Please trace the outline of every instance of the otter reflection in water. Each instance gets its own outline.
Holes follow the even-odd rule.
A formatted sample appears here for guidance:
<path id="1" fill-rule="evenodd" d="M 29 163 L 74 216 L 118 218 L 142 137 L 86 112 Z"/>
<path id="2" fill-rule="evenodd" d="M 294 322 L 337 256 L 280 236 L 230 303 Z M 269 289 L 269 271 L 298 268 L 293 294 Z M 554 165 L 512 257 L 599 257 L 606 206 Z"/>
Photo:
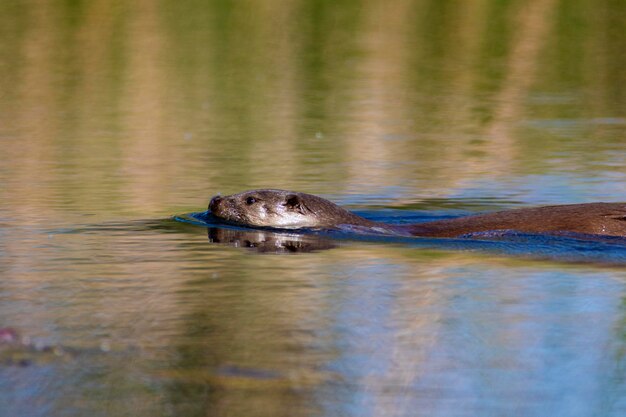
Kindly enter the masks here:
<path id="1" fill-rule="evenodd" d="M 351 226 L 361 230 L 409 236 L 440 237 L 464 237 L 476 234 L 484 236 L 483 232 L 503 230 L 512 230 L 529 233 L 572 233 L 626 237 L 626 203 L 591 203 L 527 208 L 474 215 L 452 219 L 405 225 L 392 225 L 368 220 L 348 211 L 325 199 L 314 195 L 282 190 L 263 189 L 248 191 L 228 196 L 218 196 L 211 198 L 208 211 L 218 218 L 229 223 L 247 226 L 286 229 L 308 228 L 329 229 Z"/>
<path id="2" fill-rule="evenodd" d="M 221 228 L 209 227 L 208 232 L 209 241 L 213 243 L 225 244 L 229 246 L 250 248 L 259 252 L 268 253 L 285 253 L 308 252 L 330 249 L 336 246 L 330 239 L 317 235 L 308 235 L 288 233 L 279 233 L 266 230 L 238 230 Z"/>

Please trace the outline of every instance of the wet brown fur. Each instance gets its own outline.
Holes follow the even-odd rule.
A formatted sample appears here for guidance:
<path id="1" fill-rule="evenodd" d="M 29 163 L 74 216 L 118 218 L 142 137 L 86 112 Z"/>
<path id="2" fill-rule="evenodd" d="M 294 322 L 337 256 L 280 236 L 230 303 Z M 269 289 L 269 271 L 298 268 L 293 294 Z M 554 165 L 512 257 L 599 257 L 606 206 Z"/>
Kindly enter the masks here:
<path id="1" fill-rule="evenodd" d="M 626 203 L 589 203 L 585 204 L 576 204 L 517 209 L 469 216 L 448 220 L 437 221 L 407 226 L 409 233 L 416 236 L 451 237 L 472 233 L 495 230 L 514 230 L 533 233 L 558 232 L 574 232 L 578 233 L 626 237 Z"/>
<path id="2" fill-rule="evenodd" d="M 242 203 L 248 195 L 254 195 L 262 199 L 265 209 L 272 211 L 272 207 L 280 208 L 275 214 L 287 210 L 298 210 L 298 214 L 314 219 L 315 224 L 305 227 L 331 228 L 341 225 L 350 225 L 381 228 L 394 232 L 416 236 L 441 237 L 454 237 L 472 233 L 499 230 L 511 230 L 534 233 L 559 232 L 571 232 L 588 234 L 626 237 L 626 203 L 591 203 L 525 208 L 467 216 L 459 218 L 400 226 L 396 226 L 370 221 L 352 213 L 325 199 L 309 194 L 279 190 L 254 190 L 220 198 L 212 200 L 209 209 L 216 216 L 235 223 L 251 225 L 245 217 L 247 207 Z M 269 224 L 263 226 L 280 227 L 280 225 Z"/>

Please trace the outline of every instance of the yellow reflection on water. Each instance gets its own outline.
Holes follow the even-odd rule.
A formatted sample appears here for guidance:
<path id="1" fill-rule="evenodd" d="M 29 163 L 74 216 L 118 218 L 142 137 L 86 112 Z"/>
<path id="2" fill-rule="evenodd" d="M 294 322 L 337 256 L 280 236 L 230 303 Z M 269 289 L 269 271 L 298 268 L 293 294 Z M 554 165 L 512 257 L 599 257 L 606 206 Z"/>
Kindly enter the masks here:
<path id="1" fill-rule="evenodd" d="M 508 2 L 471 1 L 457 9 L 432 1 L 400 2 L 391 7 L 377 2 L 364 3 L 250 2 L 242 6 L 213 3 L 197 9 L 185 4 L 92 2 L 78 6 L 44 1 L 19 13 L 6 4 L 2 20 L 9 35 L 3 39 L 1 76 L 2 109 L 3 163 L 9 173 L 4 192 L 13 199 L 42 205 L 49 202 L 96 212 L 102 209 L 133 213 L 156 213 L 166 207 L 195 206 L 209 194 L 259 186 L 280 186 L 325 193 L 362 193 L 406 183 L 408 196 L 444 196 L 486 176 L 507 177 L 549 169 L 560 139 L 546 131 L 525 129 L 525 124 L 537 114 L 559 119 L 574 115 L 588 132 L 576 137 L 564 164 L 584 164 L 589 153 L 599 165 L 607 151 L 619 146 L 611 132 L 624 127 L 615 93 L 623 80 L 613 69 L 620 67 L 623 54 L 610 54 L 621 42 L 612 29 L 616 23 L 604 5 L 567 4 L 554 1 Z M 550 107 L 532 101 L 537 94 L 560 94 L 564 99 Z M 614 118 L 618 126 L 598 125 L 591 130 L 584 122 L 593 118 Z M 555 65 L 580 76 L 557 79 Z M 581 28 L 576 36 L 562 37 L 572 32 L 571 24 Z"/>

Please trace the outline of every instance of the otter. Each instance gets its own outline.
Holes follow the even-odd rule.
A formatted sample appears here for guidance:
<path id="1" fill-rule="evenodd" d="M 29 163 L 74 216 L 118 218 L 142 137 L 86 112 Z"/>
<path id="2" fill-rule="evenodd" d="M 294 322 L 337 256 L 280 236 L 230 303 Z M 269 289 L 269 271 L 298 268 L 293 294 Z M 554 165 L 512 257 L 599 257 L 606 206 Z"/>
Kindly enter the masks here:
<path id="1" fill-rule="evenodd" d="M 572 233 L 626 237 L 626 202 L 618 203 L 594 203 L 559 205 L 517 209 L 473 215 L 458 218 L 405 225 L 391 225 L 369 220 L 350 212 L 323 198 L 310 194 L 274 189 L 259 189 L 226 196 L 216 196 L 211 199 L 208 209 L 211 214 L 222 221 L 245 226 L 286 229 L 308 228 L 319 229 L 331 229 L 346 225 L 369 229 L 376 232 L 425 237 L 460 237 L 478 233 L 502 230 L 511 230 L 530 233 Z"/>

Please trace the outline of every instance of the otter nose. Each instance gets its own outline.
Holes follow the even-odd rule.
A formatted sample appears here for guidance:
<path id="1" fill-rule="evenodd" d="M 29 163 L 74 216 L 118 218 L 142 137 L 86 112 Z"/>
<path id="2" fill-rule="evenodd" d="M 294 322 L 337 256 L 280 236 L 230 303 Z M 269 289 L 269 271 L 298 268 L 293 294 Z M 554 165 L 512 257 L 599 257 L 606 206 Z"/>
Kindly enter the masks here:
<path id="1" fill-rule="evenodd" d="M 214 211 L 216 210 L 222 200 L 223 199 L 219 196 L 215 196 L 210 200 L 209 207 L 209 211 L 213 212 Z"/>

